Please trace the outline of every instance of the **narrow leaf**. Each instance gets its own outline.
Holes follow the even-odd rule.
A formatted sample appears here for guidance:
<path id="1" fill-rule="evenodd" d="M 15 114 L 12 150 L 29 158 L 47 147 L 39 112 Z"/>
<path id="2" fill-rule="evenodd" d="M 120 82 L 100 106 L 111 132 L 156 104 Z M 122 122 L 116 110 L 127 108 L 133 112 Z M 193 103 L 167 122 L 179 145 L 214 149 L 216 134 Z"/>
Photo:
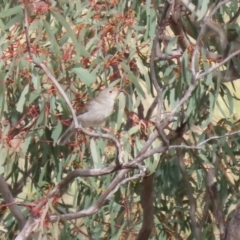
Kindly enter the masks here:
<path id="1" fill-rule="evenodd" d="M 73 68 L 71 71 L 77 75 L 87 86 L 89 86 L 96 81 L 96 77 L 97 78 L 95 74 L 91 73 L 86 69 L 80 67 L 78 68 Z"/>
<path id="2" fill-rule="evenodd" d="M 19 100 L 16 105 L 16 110 L 21 113 L 23 112 L 23 107 L 25 103 L 26 94 L 29 92 L 29 85 L 30 84 L 26 85 L 22 92 Z"/>

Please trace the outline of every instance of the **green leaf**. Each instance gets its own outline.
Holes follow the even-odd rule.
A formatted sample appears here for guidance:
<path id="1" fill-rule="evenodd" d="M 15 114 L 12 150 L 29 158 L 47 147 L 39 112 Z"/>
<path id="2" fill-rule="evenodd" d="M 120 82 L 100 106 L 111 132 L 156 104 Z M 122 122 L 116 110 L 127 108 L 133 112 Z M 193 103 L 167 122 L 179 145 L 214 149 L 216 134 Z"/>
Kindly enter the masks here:
<path id="1" fill-rule="evenodd" d="M 217 100 L 216 104 L 222 115 L 226 118 L 228 117 L 225 112 L 221 105 L 221 103 L 220 105 L 218 101 Z"/>
<path id="2" fill-rule="evenodd" d="M 204 162 L 209 164 L 210 163 L 208 159 L 204 154 L 200 153 L 198 154 L 199 156 Z"/>
<path id="3" fill-rule="evenodd" d="M 0 161 L 0 174 L 4 173 L 4 168 L 5 162 L 8 156 L 8 151 L 2 143 L 0 143 L 0 152 L 1 156 Z"/>
<path id="4" fill-rule="evenodd" d="M 181 77 L 183 78 L 183 82 L 186 82 L 188 84 L 192 83 L 191 82 L 192 77 L 191 76 L 189 73 L 188 67 L 189 65 L 189 54 L 187 50 L 186 50 L 183 55 L 182 62 L 182 71 L 183 73 Z M 196 58 L 196 63 L 197 61 L 197 56 Z M 180 89 L 179 89 L 180 91 L 182 90 Z"/>
<path id="5" fill-rule="evenodd" d="M 26 99 L 26 96 L 29 91 L 29 84 L 27 84 L 23 90 L 21 94 L 20 98 L 16 105 L 16 110 L 21 113 L 23 112 L 23 107 L 25 103 Z"/>
<path id="6" fill-rule="evenodd" d="M 32 140 L 32 133 L 30 134 L 28 134 L 23 143 L 23 147 L 22 145 L 21 150 L 23 153 L 27 153 L 27 151 Z"/>
<path id="7" fill-rule="evenodd" d="M 117 122 L 117 129 L 121 129 L 120 128 L 123 123 L 124 109 L 126 105 L 126 99 L 124 94 L 120 94 L 119 96 L 118 107 L 119 111 L 118 109 Z"/>
<path id="8" fill-rule="evenodd" d="M 51 137 L 54 141 L 55 143 L 57 141 L 61 134 L 62 130 L 62 125 L 60 121 L 59 122 L 58 120 L 57 125 L 54 129 L 51 135 Z"/>
<path id="9" fill-rule="evenodd" d="M 209 113 L 210 111 L 209 116 L 209 117 L 206 124 L 209 124 L 207 123 L 211 122 L 213 116 L 216 100 L 216 95 L 215 95 L 210 92 L 209 95 L 209 102 L 210 108 Z"/>
<path id="10" fill-rule="evenodd" d="M 128 132 L 129 136 L 130 136 L 138 132 L 139 132 L 140 128 L 140 125 L 137 125 L 133 127 L 128 130 Z"/>
<path id="11" fill-rule="evenodd" d="M 51 27 L 48 23 L 47 21 L 43 20 L 43 25 L 48 35 L 48 38 L 51 43 L 51 45 L 49 46 L 53 47 L 54 53 L 57 55 L 61 55 L 60 48 L 55 38 L 53 29 Z"/>
<path id="12" fill-rule="evenodd" d="M 53 16 L 57 19 L 56 20 L 60 22 L 64 27 L 67 31 L 73 42 L 77 53 L 77 56 L 84 55 L 82 56 L 87 57 L 91 56 L 89 54 L 83 46 L 77 40 L 73 31 L 70 27 L 69 23 L 67 23 L 66 19 L 61 15 L 57 12 L 56 11 L 52 11 Z"/>
<path id="13" fill-rule="evenodd" d="M 208 10 L 209 0 L 202 0 L 201 3 L 201 7 L 200 11 L 197 11 L 198 15 L 198 17 L 197 21 L 203 20 L 202 19 L 206 14 Z"/>
<path id="14" fill-rule="evenodd" d="M 102 166 L 101 159 L 99 152 L 99 149 L 97 145 L 95 140 L 93 139 L 91 139 L 90 142 L 90 147 L 92 159 L 94 163 L 94 167 L 96 168 L 100 168 Z"/>
<path id="15" fill-rule="evenodd" d="M 23 21 L 23 16 L 22 14 L 18 14 L 16 15 L 7 22 L 7 24 L 5 24 L 4 28 L 5 30 L 9 30 L 12 26 L 18 23 Z"/>
<path id="16" fill-rule="evenodd" d="M 146 65 L 145 67 L 142 61 L 139 57 L 137 57 L 135 58 L 137 66 L 139 70 L 142 75 L 146 74 L 148 71 L 146 67 Z"/>
<path id="17" fill-rule="evenodd" d="M 145 95 L 144 91 L 143 91 L 138 79 L 136 78 L 130 69 L 129 66 L 122 62 L 120 63 L 122 64 L 120 64 L 123 69 L 129 78 L 135 86 L 139 94 L 140 93 L 145 99 Z"/>
<path id="18" fill-rule="evenodd" d="M 153 161 L 153 159 L 154 158 L 150 157 L 144 160 L 145 164 L 145 165 L 147 169 L 149 172 L 149 174 L 151 174 L 155 172 L 158 165 L 158 162 L 160 161 Z"/>
<path id="19" fill-rule="evenodd" d="M 224 96 L 226 95 L 227 97 L 228 103 L 227 107 L 229 110 L 229 114 L 232 115 L 233 113 L 234 105 L 233 98 L 232 94 L 226 85 L 222 84 L 222 88 L 223 88 L 225 93 Z"/>
<path id="20" fill-rule="evenodd" d="M 146 84 L 148 93 L 152 92 L 151 91 L 151 84 L 149 76 L 148 70 L 144 64 L 143 63 L 141 59 L 142 58 L 137 57 L 135 58 L 137 66 L 140 72 L 144 77 Z"/>
<path id="21" fill-rule="evenodd" d="M 5 8 L 5 10 L 0 12 L 0 18 L 3 18 L 11 16 L 16 14 L 16 15 L 20 14 L 23 15 L 22 6 L 23 5 L 18 5 L 18 6 L 11 8 L 6 10 Z"/>
<path id="22" fill-rule="evenodd" d="M 165 52 L 166 54 L 170 54 L 173 50 L 172 50 L 175 46 L 176 45 L 178 40 L 178 36 L 176 36 L 172 38 L 169 42 Z"/>
<path id="23" fill-rule="evenodd" d="M 95 74 L 91 73 L 86 69 L 80 67 L 78 68 L 74 68 L 70 70 L 77 75 L 87 86 L 89 86 L 96 81 L 97 78 Z"/>
<path id="24" fill-rule="evenodd" d="M 42 91 L 41 89 L 38 89 L 29 93 L 28 100 L 26 102 L 26 106 L 28 106 L 33 103 L 35 99 L 36 99 L 41 95 Z"/>

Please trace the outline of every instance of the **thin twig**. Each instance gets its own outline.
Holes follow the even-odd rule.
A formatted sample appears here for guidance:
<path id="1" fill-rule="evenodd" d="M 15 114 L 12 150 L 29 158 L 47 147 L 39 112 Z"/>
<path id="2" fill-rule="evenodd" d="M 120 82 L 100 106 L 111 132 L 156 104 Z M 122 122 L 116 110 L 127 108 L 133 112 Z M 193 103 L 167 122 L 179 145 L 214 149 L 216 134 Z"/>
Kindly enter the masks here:
<path id="1" fill-rule="evenodd" d="M 158 99 L 156 98 L 155 98 L 148 110 L 146 115 L 145 120 L 149 121 L 152 116 L 153 112 L 155 109 L 158 103 Z"/>
<path id="2" fill-rule="evenodd" d="M 47 198 L 50 198 L 56 196 L 59 191 L 60 191 L 74 179 L 78 177 L 93 177 L 106 175 L 114 172 L 120 169 L 118 168 L 120 167 L 114 166 L 113 165 L 100 169 L 77 169 L 71 172 L 57 184 L 57 186 L 48 194 Z"/>
<path id="3" fill-rule="evenodd" d="M 195 61 L 197 52 L 199 49 L 200 42 L 202 37 L 205 32 L 206 28 L 206 24 L 203 24 L 202 26 L 196 42 L 195 45 L 192 56 L 191 69 L 193 77 L 193 83 L 197 81 L 196 74 L 195 65 L 196 65 Z"/>
<path id="4" fill-rule="evenodd" d="M 199 18 L 200 14 L 200 12 L 192 2 L 189 1 L 191 0 L 181 0 L 181 1 L 186 8 L 193 14 Z M 220 1 L 207 17 L 211 18 L 216 12 L 220 7 L 228 2 L 230 2 L 230 0 L 223 0 L 225 1 Z"/>
<path id="5" fill-rule="evenodd" d="M 106 190 L 102 193 L 96 202 L 96 203 L 87 209 L 74 213 L 69 213 L 64 215 L 58 216 L 53 216 L 51 217 L 51 221 L 56 221 L 59 219 L 64 219 L 64 220 L 80 218 L 82 217 L 91 215 L 97 213 L 104 204 L 107 198 L 108 198 L 120 187 L 119 183 L 120 184 L 124 183 L 126 179 L 124 179 L 125 175 L 132 169 L 130 168 L 131 169 L 126 169 L 120 170 L 116 177 L 113 180 Z M 156 138 L 158 136 L 158 132 L 154 131 L 150 136 L 148 141 L 147 141 L 142 149 L 138 154 L 138 156 L 131 162 L 139 162 L 150 156 L 151 154 L 155 154 L 155 150 L 153 151 L 147 152 L 147 150 L 152 143 Z M 136 177 L 138 178 L 144 175 L 142 173 L 135 176 L 128 178 L 128 180 L 132 180 Z M 124 164 L 120 167 L 124 168 Z M 162 149 L 167 149 L 163 147 L 162 147 Z"/>
<path id="6" fill-rule="evenodd" d="M 198 83 L 198 81 L 197 80 L 210 73 L 217 68 L 222 65 L 229 60 L 232 57 L 228 58 L 230 57 L 226 58 L 229 59 L 226 61 L 224 60 L 221 65 L 221 63 L 209 69 L 205 72 L 200 74 L 201 73 L 196 73 L 195 66 L 195 60 L 197 52 L 199 48 L 200 42 L 203 35 L 205 33 L 206 27 L 211 19 L 210 19 L 220 7 L 228 1 L 230 0 L 225 0 L 217 5 L 210 13 L 209 15 L 205 17 L 199 34 L 197 39 L 195 45 L 193 52 L 191 65 L 191 69 L 193 77 L 192 82 L 185 94 L 184 96 L 179 102 L 173 110 L 172 112 L 175 113 L 180 106 L 189 98 L 192 92 L 195 88 Z M 182 1 L 187 8 L 198 16 L 200 13 L 197 11 L 195 11 L 196 7 L 192 3 L 188 1 L 182 0 Z"/>
<path id="7" fill-rule="evenodd" d="M 180 106 L 184 104 L 191 95 L 198 83 L 198 81 L 193 81 L 195 82 L 192 82 L 182 98 L 173 109 L 171 112 L 171 113 L 173 116 L 176 112 L 180 107 Z M 196 74 L 196 80 L 198 76 Z"/>
<path id="8" fill-rule="evenodd" d="M 158 43 L 158 39 L 160 34 L 159 28 L 160 27 L 156 26 L 155 36 L 153 42 L 150 59 L 150 71 L 151 79 L 155 88 L 157 92 L 157 111 L 156 120 L 155 120 L 157 128 L 159 131 L 159 132 L 163 131 L 160 129 L 161 114 L 162 102 L 162 90 L 157 81 L 155 70 L 155 65 L 156 51 Z"/>
<path id="9" fill-rule="evenodd" d="M 227 25 L 229 25 L 235 23 L 238 18 L 240 14 L 240 7 L 239 7 L 237 12 L 235 13 L 233 17 L 231 17 L 229 21 L 228 20 Z"/>
<path id="10" fill-rule="evenodd" d="M 239 54 L 240 54 L 240 50 L 239 50 L 235 52 L 234 52 L 231 54 L 221 62 L 208 69 L 208 70 L 202 73 L 198 73 L 200 74 L 195 78 L 199 79 L 202 78 L 212 72 L 226 63 L 230 60 L 235 56 Z"/>
<path id="11" fill-rule="evenodd" d="M 158 83 L 156 74 L 155 69 L 155 62 L 157 58 L 157 51 L 160 45 L 160 36 L 165 33 L 164 32 L 164 27 L 166 26 L 166 22 L 170 14 L 171 5 L 168 3 L 166 3 L 166 6 L 160 22 L 159 23 L 157 11 L 156 13 L 157 23 L 155 30 L 155 35 L 153 40 L 150 58 L 150 72 L 151 80 L 157 92 L 157 112 L 155 122 L 158 133 L 165 145 L 168 146 L 169 144 L 166 138 L 165 134 L 161 125 L 161 121 L 162 103 L 162 90 L 161 85 L 162 84 Z"/>
<path id="12" fill-rule="evenodd" d="M 143 178 L 145 176 L 145 172 L 141 172 L 141 173 L 134 175 L 134 176 L 123 179 L 118 185 L 116 185 L 115 189 L 112 190 L 109 194 L 107 198 L 108 199 L 116 192 L 117 192 L 121 185 L 126 184 L 127 182 L 141 178 Z"/>
<path id="13" fill-rule="evenodd" d="M 177 110 L 191 95 L 191 94 L 195 88 L 198 83 L 198 81 L 197 80 L 205 76 L 213 71 L 223 65 L 235 56 L 239 54 L 240 54 L 240 50 L 237 51 L 231 54 L 225 59 L 221 62 L 210 68 L 206 71 L 202 73 L 196 73 L 195 80 L 189 87 L 184 96 L 178 103 L 174 108 L 171 113 L 174 114 Z"/>
<path id="14" fill-rule="evenodd" d="M 73 213 L 69 213 L 57 216 L 58 215 L 54 215 L 50 217 L 50 221 L 55 222 L 61 219 L 62 220 L 67 220 L 81 218 L 83 217 L 92 215 L 98 212 L 105 203 L 107 199 L 111 196 L 111 193 L 114 193 L 116 188 L 117 187 L 118 187 L 121 182 L 128 171 L 131 171 L 128 169 L 123 169 L 125 170 L 120 170 L 120 171 L 110 184 L 106 190 L 100 195 L 98 199 L 93 205 L 86 209 Z"/>
<path id="15" fill-rule="evenodd" d="M 67 220 L 74 219 L 92 215 L 98 212 L 105 203 L 107 198 L 108 198 L 114 193 L 116 188 L 121 185 L 118 184 L 125 181 L 124 178 L 127 173 L 132 169 L 126 169 L 120 170 L 116 177 L 113 180 L 106 190 L 101 194 L 95 204 L 87 209 L 79 211 L 80 212 L 70 213 L 58 216 L 51 216 L 50 220 L 54 222 L 60 220 L 58 219 Z M 119 167 L 110 166 L 110 167 L 103 169 L 105 170 L 76 170 L 72 173 L 71 173 L 64 179 L 49 193 L 47 197 L 40 202 L 34 209 L 41 209 L 48 201 L 50 199 L 56 196 L 59 196 L 61 190 L 63 190 L 66 185 L 73 179 L 78 176 L 94 176 L 96 173 L 99 177 L 100 171 L 103 174 L 107 174 L 113 171 L 118 169 Z M 31 214 L 24 228 L 15 240 L 19 240 L 26 239 L 29 235 L 33 228 L 39 224 L 40 218 L 36 218 Z M 146 154 L 147 149 L 151 146 L 152 142 L 158 137 L 158 132 L 154 131 L 150 136 L 148 140 L 144 146 L 138 154 L 137 159 L 143 161 L 147 157 L 155 153 L 155 150 L 151 151 Z M 136 177 L 138 178 L 144 175 L 140 174 L 132 178 Z M 123 166 L 120 167 L 123 168 Z M 167 148 L 162 148 L 165 149 Z"/>
<path id="16" fill-rule="evenodd" d="M 233 132 L 229 133 L 228 133 L 224 135 L 218 136 L 214 136 L 207 139 L 203 141 L 198 144 L 197 143 L 197 147 L 202 145 L 212 140 L 217 139 L 224 138 L 225 137 L 234 135 L 240 133 L 240 130 L 236 131 Z"/>
<path id="17" fill-rule="evenodd" d="M 187 149 L 200 150 L 204 150 L 204 148 L 199 146 L 190 146 L 179 144 L 181 145 L 173 145 L 169 146 L 169 149 Z"/>
<path id="18" fill-rule="evenodd" d="M 208 17 L 208 19 L 212 18 L 213 16 L 221 6 L 229 2 L 231 2 L 231 0 L 223 0 L 219 2 L 218 3 L 213 9 L 212 9 L 210 13 L 207 17 Z"/>

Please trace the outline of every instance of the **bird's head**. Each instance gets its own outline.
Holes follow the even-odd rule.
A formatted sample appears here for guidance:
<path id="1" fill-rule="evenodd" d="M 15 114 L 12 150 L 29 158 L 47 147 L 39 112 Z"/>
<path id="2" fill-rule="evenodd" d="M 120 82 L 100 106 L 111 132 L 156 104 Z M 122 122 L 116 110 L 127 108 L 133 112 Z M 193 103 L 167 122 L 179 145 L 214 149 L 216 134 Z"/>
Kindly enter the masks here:
<path id="1" fill-rule="evenodd" d="M 115 87 L 110 87 L 108 88 L 107 88 L 103 90 L 99 93 L 98 98 L 111 101 L 112 102 L 114 102 L 117 97 L 121 91 L 122 90 Z"/>

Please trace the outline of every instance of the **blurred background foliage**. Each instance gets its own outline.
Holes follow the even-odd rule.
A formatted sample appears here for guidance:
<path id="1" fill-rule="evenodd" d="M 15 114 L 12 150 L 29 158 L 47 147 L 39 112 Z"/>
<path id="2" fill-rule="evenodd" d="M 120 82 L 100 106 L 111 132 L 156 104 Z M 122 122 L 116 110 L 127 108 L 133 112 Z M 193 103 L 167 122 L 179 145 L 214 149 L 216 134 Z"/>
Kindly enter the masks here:
<path id="1" fill-rule="evenodd" d="M 28 7 L 31 50 L 39 62 L 43 62 L 59 82 L 77 111 L 102 88 L 111 85 L 119 86 L 126 91 L 127 95 L 121 94 L 116 104 L 115 111 L 106 126 L 122 143 L 124 151 L 124 162 L 130 162 L 141 149 L 154 127 L 156 100 L 157 95 L 150 75 L 150 57 L 158 15 L 160 19 L 168 5 L 167 1 L 114 0 L 106 1 L 52 1 L 48 1 L 29 1 Z M 57 146 L 56 142 L 62 131 L 71 122 L 71 115 L 65 102 L 43 70 L 35 66 L 30 59 L 26 43 L 22 2 L 0 0 L 0 103 L 1 143 L 0 172 L 4 177 L 18 206 L 26 218 L 33 212 L 33 207 L 46 196 L 51 189 L 70 172 L 76 169 L 102 168 L 113 163 L 116 157 L 114 144 L 107 140 L 90 138 L 80 133 L 65 146 Z M 196 204 L 195 214 L 201 230 L 202 239 L 223 239 L 221 223 L 227 224 L 238 202 L 239 194 L 239 163 L 240 147 L 239 133 L 217 139 L 213 139 L 204 145 L 204 150 L 183 149 L 182 153 L 188 179 Z M 172 140 L 170 145 L 182 144 L 194 146 L 211 137 L 224 135 L 239 130 L 239 81 L 240 73 L 238 54 L 220 68 L 202 78 L 190 96 L 178 111 L 180 118 L 166 129 L 166 136 L 184 127 L 178 139 Z M 189 1 L 197 8 L 193 10 L 186 6 L 186 1 L 177 0 L 172 6 L 172 13 L 165 21 L 165 26 L 161 36 L 161 46 L 156 54 L 159 58 L 155 65 L 158 83 L 162 88 L 163 115 L 169 113 L 183 97 L 192 81 L 191 63 L 195 44 L 201 30 L 201 22 L 208 10 L 212 10 L 220 2 L 213 0 L 199 0 Z M 143 217 L 140 198 L 141 178 L 122 185 L 105 206 L 96 214 L 79 219 L 55 223 L 45 222 L 39 231 L 44 239 L 135 239 L 141 227 Z M 179 167 L 179 152 L 175 149 L 170 149 L 161 154 L 157 154 L 145 160 L 145 164 L 154 176 L 154 226 L 150 239 L 195 239 L 189 211 L 190 204 L 188 194 L 189 188 Z M 197 71 L 206 71 L 238 49 L 240 37 L 239 1 L 232 0 L 220 7 L 213 16 L 212 26 L 208 26 L 200 41 L 199 50 L 196 55 L 195 64 Z M 59 214 L 74 212 L 90 207 L 97 200 L 100 193 L 106 189 L 116 174 L 112 173 L 105 176 L 84 178 L 79 176 L 70 184 L 62 196 L 52 200 L 49 212 Z M 15 219 L 7 207 L 8 205 L 2 198 L 0 219 L 1 223 L 0 234 L 2 239 L 13 239 L 17 234 L 19 229 Z M 214 169 L 215 185 L 209 185 L 208 178 L 210 169 Z M 222 220 L 216 219 L 218 209 L 222 214 Z M 129 177 L 138 173 L 137 169 L 129 172 Z M 150 148 L 160 145 L 159 138 Z"/>

